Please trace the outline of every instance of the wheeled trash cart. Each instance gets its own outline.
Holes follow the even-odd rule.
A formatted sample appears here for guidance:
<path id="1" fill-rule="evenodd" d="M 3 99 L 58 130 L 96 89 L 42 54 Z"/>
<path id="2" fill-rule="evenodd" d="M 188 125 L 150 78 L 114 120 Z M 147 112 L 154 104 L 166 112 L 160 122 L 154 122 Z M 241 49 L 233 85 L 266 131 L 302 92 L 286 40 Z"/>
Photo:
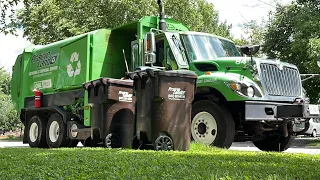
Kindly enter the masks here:
<path id="1" fill-rule="evenodd" d="M 124 80 L 109 78 L 101 78 L 83 84 L 83 86 L 88 92 L 88 101 L 92 107 L 92 111 L 91 134 L 92 140 L 98 143 L 102 143 L 104 146 L 112 148 L 132 148 L 132 144 L 134 133 L 134 107 L 135 99 L 133 95 L 133 80 Z"/>
<path id="2" fill-rule="evenodd" d="M 185 70 L 166 71 L 150 68 L 144 70 L 136 71 L 128 74 L 129 77 L 134 80 L 134 91 L 136 98 L 136 107 L 135 111 L 136 127 L 136 133 L 135 142 L 137 147 L 145 147 L 150 146 L 155 150 L 188 150 L 190 146 L 190 134 L 191 112 L 192 103 L 194 96 L 195 86 L 197 77 L 194 72 Z"/>

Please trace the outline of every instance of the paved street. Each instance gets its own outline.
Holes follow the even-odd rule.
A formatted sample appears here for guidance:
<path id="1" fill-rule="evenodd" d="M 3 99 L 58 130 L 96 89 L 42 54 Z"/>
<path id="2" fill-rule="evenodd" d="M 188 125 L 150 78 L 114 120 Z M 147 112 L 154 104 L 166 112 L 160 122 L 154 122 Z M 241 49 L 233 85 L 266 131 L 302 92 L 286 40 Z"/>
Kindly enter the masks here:
<path id="1" fill-rule="evenodd" d="M 284 152 L 289 153 L 296 153 L 315 154 L 320 154 L 320 147 L 316 148 L 311 147 L 307 147 L 307 144 L 311 141 L 316 140 L 320 140 L 320 138 L 299 137 L 298 139 L 297 137 L 291 147 L 287 150 Z M 257 148 L 256 148 L 252 142 L 234 142 L 231 147 L 230 149 L 244 151 L 261 151 Z"/>
<path id="2" fill-rule="evenodd" d="M 289 149 L 284 152 L 289 153 L 296 153 L 315 154 L 320 154 L 320 148 L 314 148 L 306 147 L 306 146 L 310 141 L 315 140 L 315 139 L 320 140 L 319 136 L 318 138 L 297 138 L 295 141 Z M 233 143 L 230 149 L 234 150 L 245 151 L 260 151 L 259 149 L 254 146 L 252 142 L 236 142 L 234 143 Z M 1 141 L 0 139 L 0 148 L 13 147 L 23 147 L 27 148 L 30 146 L 27 144 L 23 144 L 22 142 L 10 141 Z M 80 147 L 83 145 L 80 143 L 79 142 L 78 147 Z"/>

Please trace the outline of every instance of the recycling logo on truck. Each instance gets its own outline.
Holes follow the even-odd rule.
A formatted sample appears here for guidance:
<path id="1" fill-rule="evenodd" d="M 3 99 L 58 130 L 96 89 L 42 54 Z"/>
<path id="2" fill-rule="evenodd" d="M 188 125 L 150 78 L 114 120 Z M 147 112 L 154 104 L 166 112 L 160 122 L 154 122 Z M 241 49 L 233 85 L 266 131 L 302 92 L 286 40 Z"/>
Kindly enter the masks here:
<path id="1" fill-rule="evenodd" d="M 71 55 L 70 60 L 71 63 L 66 66 L 67 68 L 67 72 L 69 77 L 75 77 L 75 76 L 80 74 L 81 68 L 81 63 L 79 59 L 79 54 L 76 52 L 75 52 Z M 76 62 L 76 67 L 74 70 L 73 66 Z"/>

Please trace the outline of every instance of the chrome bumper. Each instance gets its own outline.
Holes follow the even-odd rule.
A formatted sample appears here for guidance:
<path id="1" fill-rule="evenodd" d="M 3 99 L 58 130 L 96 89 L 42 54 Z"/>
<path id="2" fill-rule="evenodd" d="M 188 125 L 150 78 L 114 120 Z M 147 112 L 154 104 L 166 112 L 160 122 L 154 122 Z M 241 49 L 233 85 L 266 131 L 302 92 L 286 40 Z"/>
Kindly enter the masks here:
<path id="1" fill-rule="evenodd" d="M 313 118 L 320 117 L 320 113 L 319 111 L 320 107 L 319 105 L 307 104 L 298 104 L 282 103 L 268 102 L 250 101 L 246 101 L 245 104 L 245 120 L 249 121 L 266 120 L 279 120 L 297 118 Z"/>

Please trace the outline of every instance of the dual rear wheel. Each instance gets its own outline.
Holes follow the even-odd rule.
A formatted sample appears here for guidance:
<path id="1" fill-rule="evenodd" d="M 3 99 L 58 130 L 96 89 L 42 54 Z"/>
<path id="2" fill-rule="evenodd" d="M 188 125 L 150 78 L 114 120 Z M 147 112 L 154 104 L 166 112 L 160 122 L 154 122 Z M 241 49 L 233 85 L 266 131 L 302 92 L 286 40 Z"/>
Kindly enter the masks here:
<path id="1" fill-rule="evenodd" d="M 51 148 L 66 147 L 76 147 L 78 143 L 78 140 L 73 140 L 68 138 L 67 135 L 67 127 L 65 123 L 63 122 L 62 117 L 57 113 L 55 113 L 50 116 L 49 120 L 48 120 L 41 116 L 37 115 L 32 117 L 29 122 L 27 127 L 28 133 L 28 142 L 30 147 L 44 148 L 47 147 Z"/>

